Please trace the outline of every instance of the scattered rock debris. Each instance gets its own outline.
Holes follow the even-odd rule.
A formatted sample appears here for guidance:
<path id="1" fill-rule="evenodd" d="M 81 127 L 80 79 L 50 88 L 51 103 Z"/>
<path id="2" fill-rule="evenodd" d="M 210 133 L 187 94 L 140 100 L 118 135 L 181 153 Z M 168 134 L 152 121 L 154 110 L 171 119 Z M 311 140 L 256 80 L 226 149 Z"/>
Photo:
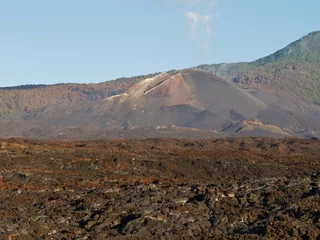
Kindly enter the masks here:
<path id="1" fill-rule="evenodd" d="M 40 141 L 20 139 L 0 140 L 0 146 L 6 146 L 6 152 L 0 152 L 0 239 L 186 239 L 320 239 L 320 141 L 289 139 L 278 140 L 265 138 L 231 138 L 190 142 L 181 140 L 157 139 L 116 141 L 106 140 L 81 142 L 69 141 Z"/>

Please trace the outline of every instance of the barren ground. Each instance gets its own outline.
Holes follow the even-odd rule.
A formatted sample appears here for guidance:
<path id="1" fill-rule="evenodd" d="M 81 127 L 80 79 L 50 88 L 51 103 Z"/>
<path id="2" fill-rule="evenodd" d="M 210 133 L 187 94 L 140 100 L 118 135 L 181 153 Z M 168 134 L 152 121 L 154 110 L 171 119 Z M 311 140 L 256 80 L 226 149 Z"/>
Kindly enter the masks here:
<path id="1" fill-rule="evenodd" d="M 300 140 L 291 138 L 279 140 L 264 138 L 230 138 L 198 141 L 159 139 L 135 140 L 65 141 L 47 141 L 19 139 L 4 139 L 0 141 L 0 239 L 185 239 L 320 239 L 320 141 L 316 139 Z"/>

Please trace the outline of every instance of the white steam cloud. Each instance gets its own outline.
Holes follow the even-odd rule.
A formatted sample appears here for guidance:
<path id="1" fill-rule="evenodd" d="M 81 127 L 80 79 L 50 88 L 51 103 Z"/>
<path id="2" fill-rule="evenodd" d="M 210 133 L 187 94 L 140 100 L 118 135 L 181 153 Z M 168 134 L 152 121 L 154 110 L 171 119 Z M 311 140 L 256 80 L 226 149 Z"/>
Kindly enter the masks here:
<path id="1" fill-rule="evenodd" d="M 185 9 L 185 14 L 186 23 L 188 27 L 190 36 L 196 43 L 198 47 L 203 48 L 204 52 L 208 53 L 210 49 L 210 45 L 212 37 L 212 24 L 215 19 L 219 18 L 221 14 L 218 12 L 214 11 L 218 4 L 218 0 L 172 0 L 176 2 L 183 5 Z M 160 0 L 164 2 L 171 0 Z"/>
<path id="2" fill-rule="evenodd" d="M 191 29 L 192 35 L 196 35 L 199 29 L 199 27 L 204 29 L 206 33 L 210 35 L 211 33 L 211 29 L 210 22 L 211 16 L 209 15 L 202 15 L 196 12 L 190 11 L 186 11 L 185 14 L 185 16 L 187 20 L 189 28 Z"/>

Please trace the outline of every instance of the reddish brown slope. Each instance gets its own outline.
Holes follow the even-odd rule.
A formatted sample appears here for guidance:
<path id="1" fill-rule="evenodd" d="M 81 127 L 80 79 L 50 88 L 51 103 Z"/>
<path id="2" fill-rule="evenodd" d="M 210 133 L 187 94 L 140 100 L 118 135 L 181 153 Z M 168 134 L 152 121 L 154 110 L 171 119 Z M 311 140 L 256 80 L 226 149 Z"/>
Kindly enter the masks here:
<path id="1" fill-rule="evenodd" d="M 70 103 L 94 101 L 98 101 L 104 98 L 126 90 L 142 79 L 155 75 L 150 73 L 149 75 L 127 78 L 122 78 L 112 81 L 104 82 L 96 84 L 70 84 L 44 85 L 38 86 L 32 85 L 15 87 L 5 88 L 0 88 L 0 118 L 6 118 L 11 115 L 9 114 L 20 113 L 24 111 L 34 110 L 51 105 L 62 103 Z"/>

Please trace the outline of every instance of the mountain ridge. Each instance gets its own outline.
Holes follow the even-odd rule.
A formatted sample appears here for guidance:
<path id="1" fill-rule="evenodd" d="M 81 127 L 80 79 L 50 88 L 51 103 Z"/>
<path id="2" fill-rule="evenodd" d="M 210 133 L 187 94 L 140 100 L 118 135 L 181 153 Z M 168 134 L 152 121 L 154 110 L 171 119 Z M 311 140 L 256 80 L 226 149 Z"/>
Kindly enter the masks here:
<path id="1" fill-rule="evenodd" d="M 108 81 L 95 84 L 91 83 L 90 84 L 68 83 L 48 85 L 24 85 L 13 87 L 6 87 L 0 88 L 0 119 L 11 119 L 16 117 L 15 114 L 36 110 L 47 106 L 65 102 L 66 103 L 88 102 L 93 101 L 98 101 L 104 99 L 104 98 L 124 91 L 140 80 L 157 74 L 158 73 L 144 75 L 127 78 L 119 78 L 115 80 Z"/>
<path id="2" fill-rule="evenodd" d="M 305 137 L 319 136 L 320 132 L 319 120 L 320 116 L 320 111 L 312 102 L 317 104 L 320 97 L 320 59 L 320 31 L 309 34 L 273 54 L 249 63 L 242 63 L 201 65 L 197 67 L 178 71 L 178 70 L 120 79 L 96 84 L 77 84 L 31 85 L 0 89 L 0 120 L 11 120 L 12 124 L 4 123 L 11 131 L 1 130 L 10 135 L 17 130 L 13 127 L 16 123 L 22 136 L 60 136 L 60 133 L 66 132 L 71 136 L 101 136 L 107 132 L 111 136 L 115 131 L 121 134 L 135 136 L 143 133 L 142 128 L 149 128 L 153 136 L 157 136 L 164 128 L 167 134 L 175 128 L 185 132 L 187 128 L 197 135 L 201 131 L 213 131 L 211 135 L 223 136 L 244 135 L 260 135 L 278 137 L 290 136 Z M 179 130 L 174 130 L 177 135 Z"/>
<path id="3" fill-rule="evenodd" d="M 281 94 L 255 90 L 249 91 L 239 88 L 236 84 L 225 79 L 205 71 L 197 69 L 186 69 L 173 74 L 163 73 L 140 81 L 121 93 L 107 97 L 100 101 L 69 103 L 61 103 L 46 107 L 29 113 L 25 113 L 21 116 L 24 124 L 17 122 L 20 135 L 25 137 L 36 136 L 55 138 L 62 136 L 71 138 L 113 136 L 117 133 L 124 137 L 136 137 L 147 136 L 151 137 L 168 136 L 180 137 L 193 135 L 194 137 L 199 136 L 217 137 L 226 136 L 252 136 L 285 137 L 289 136 L 302 137 L 311 137 L 320 136 L 320 128 L 318 119 L 320 119 L 320 111 L 313 105 L 298 99 Z M 17 133 L 18 127 L 6 125 Z"/>
<path id="4" fill-rule="evenodd" d="M 286 92 L 298 97 L 305 99 L 316 104 L 320 104 L 320 31 L 314 31 L 270 55 L 251 62 L 247 62 L 214 64 L 204 64 L 194 67 L 223 77 L 243 88 L 259 88 L 269 90 L 274 90 Z"/>

